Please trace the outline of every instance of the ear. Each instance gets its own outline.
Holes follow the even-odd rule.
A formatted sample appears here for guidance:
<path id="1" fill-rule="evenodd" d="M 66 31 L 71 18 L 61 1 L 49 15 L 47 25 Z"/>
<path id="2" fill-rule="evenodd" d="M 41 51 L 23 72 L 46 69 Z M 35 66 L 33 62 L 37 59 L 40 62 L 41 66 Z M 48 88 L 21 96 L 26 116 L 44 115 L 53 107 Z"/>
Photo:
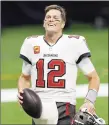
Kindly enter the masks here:
<path id="1" fill-rule="evenodd" d="M 43 26 L 45 29 L 45 19 L 43 22 Z"/>
<path id="2" fill-rule="evenodd" d="M 63 29 L 65 25 L 65 22 L 63 20 L 61 27 Z"/>
<path id="3" fill-rule="evenodd" d="M 45 27 L 44 22 L 43 24 L 44 29 Z"/>

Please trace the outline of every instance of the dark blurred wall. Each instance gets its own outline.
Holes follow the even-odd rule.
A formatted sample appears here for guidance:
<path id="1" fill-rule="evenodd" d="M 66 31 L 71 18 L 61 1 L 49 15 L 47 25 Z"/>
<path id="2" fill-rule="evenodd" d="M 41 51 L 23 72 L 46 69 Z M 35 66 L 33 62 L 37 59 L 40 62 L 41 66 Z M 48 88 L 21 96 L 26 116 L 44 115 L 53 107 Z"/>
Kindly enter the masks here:
<path id="1" fill-rule="evenodd" d="M 1 1 L 1 23 L 2 27 L 12 25 L 32 24 L 41 24 L 43 23 L 44 15 L 44 10 L 45 6 L 52 4 L 57 4 L 62 6 L 66 9 L 67 13 L 67 27 L 71 23 L 77 21 L 75 22 L 93 23 L 95 18 L 98 16 L 102 16 L 108 23 L 109 21 L 109 2 L 107 1 L 103 2 L 102 0 L 101 2 L 99 1 L 93 2 L 95 1 L 53 1 L 55 2 L 51 1 Z"/>

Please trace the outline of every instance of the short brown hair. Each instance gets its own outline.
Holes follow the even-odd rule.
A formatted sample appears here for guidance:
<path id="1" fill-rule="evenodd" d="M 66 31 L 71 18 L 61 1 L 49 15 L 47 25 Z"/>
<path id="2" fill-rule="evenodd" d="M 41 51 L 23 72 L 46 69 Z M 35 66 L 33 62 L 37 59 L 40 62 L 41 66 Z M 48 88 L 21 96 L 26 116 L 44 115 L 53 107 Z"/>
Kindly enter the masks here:
<path id="1" fill-rule="evenodd" d="M 49 10 L 54 9 L 59 10 L 61 12 L 61 16 L 64 21 L 66 22 L 66 12 L 64 8 L 58 5 L 50 5 L 46 7 L 45 10 L 45 15 Z"/>

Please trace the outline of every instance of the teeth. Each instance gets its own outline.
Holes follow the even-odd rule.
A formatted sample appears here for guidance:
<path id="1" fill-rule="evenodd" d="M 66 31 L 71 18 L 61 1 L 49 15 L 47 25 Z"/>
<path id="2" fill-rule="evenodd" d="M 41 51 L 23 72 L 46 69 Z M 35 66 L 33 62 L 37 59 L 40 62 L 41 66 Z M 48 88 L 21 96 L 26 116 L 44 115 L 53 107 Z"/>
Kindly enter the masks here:
<path id="1" fill-rule="evenodd" d="M 55 26 L 53 24 L 49 24 L 49 26 Z"/>

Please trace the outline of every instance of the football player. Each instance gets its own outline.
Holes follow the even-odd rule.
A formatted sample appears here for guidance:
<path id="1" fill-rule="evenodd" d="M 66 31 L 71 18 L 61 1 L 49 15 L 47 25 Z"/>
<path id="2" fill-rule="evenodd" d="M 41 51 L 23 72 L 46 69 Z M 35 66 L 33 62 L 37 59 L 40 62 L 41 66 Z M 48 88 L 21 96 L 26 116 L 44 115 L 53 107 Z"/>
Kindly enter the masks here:
<path id="1" fill-rule="evenodd" d="M 83 104 L 80 108 L 80 110 L 87 107 L 87 111 L 91 113 L 91 114 L 95 114 L 95 108 L 94 106 L 99 88 L 100 81 L 97 73 L 90 59 L 91 54 L 86 42 L 85 38 L 82 36 L 73 35 L 69 35 L 63 34 L 63 29 L 65 25 L 66 21 L 66 13 L 64 8 L 60 6 L 56 5 L 50 5 L 45 8 L 45 16 L 43 26 L 45 30 L 45 35 L 33 36 L 28 37 L 25 39 L 20 51 L 20 56 L 23 60 L 22 72 L 18 82 L 18 98 L 20 103 L 22 104 L 23 103 L 23 99 L 20 95 L 20 93 L 23 93 L 23 89 L 26 88 L 30 88 L 32 84 L 32 89 L 38 94 L 41 99 L 43 106 L 43 110 L 40 119 L 37 119 L 33 118 L 33 124 L 50 124 L 63 125 L 61 124 L 69 125 L 73 124 L 73 117 L 75 116 L 76 110 L 76 86 L 77 72 L 79 67 L 89 81 L 87 96 L 86 94 L 86 96 Z M 82 87 L 80 93 L 82 93 Z"/>

